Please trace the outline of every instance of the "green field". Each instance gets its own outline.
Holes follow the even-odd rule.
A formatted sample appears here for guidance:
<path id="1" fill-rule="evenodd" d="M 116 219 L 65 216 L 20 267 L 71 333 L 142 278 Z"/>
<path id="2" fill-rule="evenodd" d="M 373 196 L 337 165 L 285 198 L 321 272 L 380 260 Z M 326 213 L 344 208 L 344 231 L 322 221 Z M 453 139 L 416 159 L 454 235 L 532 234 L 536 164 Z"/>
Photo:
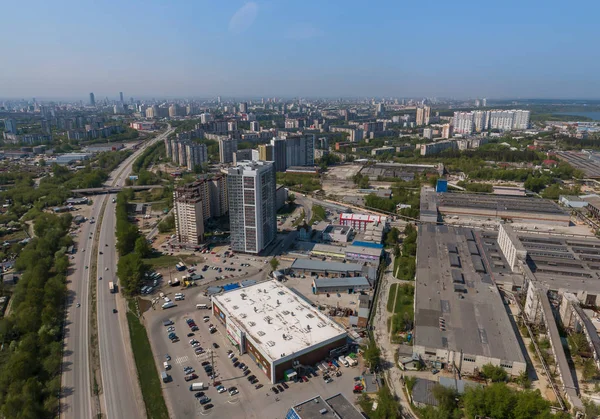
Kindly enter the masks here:
<path id="1" fill-rule="evenodd" d="M 128 311 L 127 318 L 129 325 L 130 337 L 140 384 L 148 418 L 153 419 L 169 419 L 168 411 L 163 396 L 161 386 L 161 381 L 155 364 L 153 355 L 145 327 L 140 322 L 133 312 Z"/>
<path id="2" fill-rule="evenodd" d="M 398 284 L 392 284 L 390 287 L 389 292 L 387 306 L 387 312 L 392 313 L 396 296 L 396 291 Z"/>

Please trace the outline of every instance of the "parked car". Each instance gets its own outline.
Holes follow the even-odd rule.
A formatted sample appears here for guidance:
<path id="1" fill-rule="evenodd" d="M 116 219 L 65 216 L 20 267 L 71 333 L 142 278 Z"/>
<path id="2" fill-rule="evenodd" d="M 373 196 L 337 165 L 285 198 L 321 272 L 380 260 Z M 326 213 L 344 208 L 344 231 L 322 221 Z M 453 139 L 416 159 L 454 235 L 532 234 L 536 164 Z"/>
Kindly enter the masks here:
<path id="1" fill-rule="evenodd" d="M 284 391 L 284 388 L 280 385 L 278 385 L 276 386 L 279 391 L 282 392 Z"/>
<path id="2" fill-rule="evenodd" d="M 275 387 L 274 386 L 270 389 L 276 394 L 280 393 L 279 392 L 279 390 Z"/>
<path id="3" fill-rule="evenodd" d="M 285 382 L 281 384 L 285 389 L 289 389 L 289 387 Z"/>
<path id="4" fill-rule="evenodd" d="M 209 403 L 210 404 L 205 404 L 203 407 L 204 410 L 208 410 L 214 407 L 214 405 Z"/>
<path id="5" fill-rule="evenodd" d="M 255 384 L 255 389 L 259 389 L 263 387 L 263 384 L 257 384 L 256 386 Z"/>
<path id="6" fill-rule="evenodd" d="M 201 391 L 194 394 L 196 395 L 193 395 L 197 398 L 200 398 L 204 396 L 205 394 L 205 393 Z"/>

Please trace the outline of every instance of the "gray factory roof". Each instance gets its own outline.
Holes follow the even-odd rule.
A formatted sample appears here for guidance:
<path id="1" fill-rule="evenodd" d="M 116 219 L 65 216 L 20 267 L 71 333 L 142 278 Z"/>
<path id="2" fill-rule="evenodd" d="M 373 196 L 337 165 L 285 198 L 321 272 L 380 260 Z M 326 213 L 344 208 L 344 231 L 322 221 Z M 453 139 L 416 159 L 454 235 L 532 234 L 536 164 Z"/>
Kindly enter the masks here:
<path id="1" fill-rule="evenodd" d="M 437 195 L 433 189 L 429 187 L 424 187 L 421 189 L 420 208 L 420 220 L 424 222 L 437 222 L 438 218 L 438 210 Z"/>
<path id="2" fill-rule="evenodd" d="M 473 255 L 467 242 L 472 242 L 481 250 L 481 238 L 478 233 L 473 234 L 473 230 L 428 224 L 420 226 L 418 234 L 415 322 L 415 344 L 428 348 L 462 351 L 470 355 L 478 355 L 510 361 L 525 362 L 511 323 L 499 292 L 489 274 L 492 270 L 485 254 Z M 451 267 L 449 255 L 458 256 L 460 267 Z M 452 270 L 461 270 L 463 282 L 456 282 L 457 274 L 451 274 Z M 456 245 L 457 254 L 448 253 L 448 246 Z"/>
<path id="3" fill-rule="evenodd" d="M 325 400 L 321 396 L 317 396 L 292 406 L 298 416 L 302 419 L 364 419 L 360 413 L 348 399 L 339 393 Z"/>
<path id="4" fill-rule="evenodd" d="M 360 264 L 345 263 L 339 262 L 332 262 L 315 260 L 305 259 L 296 259 L 292 264 L 291 269 L 312 270 L 317 271 L 340 272 L 361 272 L 364 266 Z"/>
<path id="5" fill-rule="evenodd" d="M 349 287 L 347 288 L 358 287 L 371 286 L 370 282 L 367 278 L 363 277 L 346 277 L 326 278 L 322 277 L 314 280 L 315 288 L 340 287 Z"/>
<path id="6" fill-rule="evenodd" d="M 557 291 L 561 289 L 576 293 L 581 290 L 600 294 L 600 240 L 591 237 L 587 238 L 581 237 L 570 237 L 555 235 L 546 235 L 517 232 L 519 240 L 527 251 L 527 264 L 537 280 L 547 285 L 549 289 Z"/>
<path id="7" fill-rule="evenodd" d="M 458 193 L 437 193 L 438 206 L 442 212 L 441 207 L 453 207 L 515 212 L 552 214 L 563 215 L 568 215 L 563 209 L 551 200 L 528 197 L 510 196 L 479 194 Z"/>

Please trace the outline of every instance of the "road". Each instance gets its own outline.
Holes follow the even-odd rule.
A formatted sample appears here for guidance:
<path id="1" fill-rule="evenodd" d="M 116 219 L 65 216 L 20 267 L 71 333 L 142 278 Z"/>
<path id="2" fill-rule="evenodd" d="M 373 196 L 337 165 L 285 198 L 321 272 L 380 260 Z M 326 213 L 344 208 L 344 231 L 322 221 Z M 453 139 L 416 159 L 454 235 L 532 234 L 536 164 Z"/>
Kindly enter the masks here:
<path id="1" fill-rule="evenodd" d="M 90 375 L 89 350 L 88 346 L 89 338 L 88 330 L 89 326 L 89 305 L 87 305 L 89 290 L 90 271 L 84 267 L 91 265 L 93 234 L 97 225 L 87 222 L 81 225 L 81 231 L 75 239 L 75 246 L 78 252 L 74 255 L 67 279 L 68 294 L 65 330 L 62 384 L 61 417 L 66 419 L 92 417 L 92 396 Z M 101 202 L 95 201 L 93 206 L 90 217 L 98 218 L 101 208 Z M 81 303 L 82 307 L 76 308 L 76 303 Z"/>
<path id="2" fill-rule="evenodd" d="M 91 376 L 90 372 L 89 345 L 89 280 L 96 280 L 99 275 L 85 267 L 91 267 L 92 249 L 97 225 L 87 222 L 81 225 L 80 232 L 74 239 L 77 252 L 72 260 L 67 279 L 68 296 L 67 301 L 67 312 L 65 322 L 64 352 L 63 357 L 61 387 L 62 391 L 60 404 L 61 408 L 60 417 L 66 419 L 91 418 L 94 414 Z M 95 198 L 92 205 L 90 218 L 98 220 L 105 200 L 109 199 L 105 194 Z M 112 173 L 108 183 L 112 185 L 113 182 L 124 167 L 129 169 L 124 171 L 128 174 L 133 161 L 143 150 L 139 150 Z M 112 249 L 114 253 L 114 208 L 109 205 L 113 215 L 113 223 L 109 231 L 103 225 L 102 234 L 111 236 L 109 243 L 113 243 Z M 165 136 L 159 136 L 154 141 L 162 140 Z M 113 404 L 119 408 L 119 400 Z M 105 391 L 110 382 L 104 384 Z M 136 381 L 134 388 L 139 388 Z M 120 414 L 111 417 L 122 417 Z M 75 307 L 79 303 L 81 307 Z M 106 337 L 110 339 L 115 337 Z"/>
<path id="3" fill-rule="evenodd" d="M 109 292 L 108 281 L 117 282 L 116 269 L 118 258 L 116 249 L 115 225 L 116 221 L 115 206 L 111 200 L 117 195 L 107 195 L 101 198 L 107 200 L 103 215 L 99 241 L 98 267 L 97 277 L 103 277 L 102 281 L 98 281 L 97 301 L 99 350 L 103 395 L 101 402 L 103 411 L 107 419 L 118 418 L 146 418 L 144 405 L 137 377 L 137 372 L 131 349 L 128 327 L 126 317 L 126 302 L 124 298 L 120 298 L 118 293 L 114 294 Z M 132 164 L 144 149 L 140 149 L 131 156 L 116 170 L 108 181 L 108 185 L 123 185 L 130 173 Z M 147 147 L 155 142 L 161 141 L 173 131 L 169 130 L 144 145 Z M 117 309 L 117 313 L 113 313 L 113 309 Z"/>

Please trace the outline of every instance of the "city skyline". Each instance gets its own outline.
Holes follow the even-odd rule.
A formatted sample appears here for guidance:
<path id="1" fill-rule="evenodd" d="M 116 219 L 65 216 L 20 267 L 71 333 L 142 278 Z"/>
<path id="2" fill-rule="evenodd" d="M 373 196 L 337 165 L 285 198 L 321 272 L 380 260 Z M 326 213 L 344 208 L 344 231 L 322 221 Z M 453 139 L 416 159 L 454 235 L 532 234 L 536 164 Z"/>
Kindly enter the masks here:
<path id="1" fill-rule="evenodd" d="M 258 1 L 207 5 L 188 2 L 167 6 L 156 2 L 124 4 L 112 1 L 101 5 L 74 3 L 56 7 L 35 0 L 31 5 L 12 3 L 2 9 L 10 18 L 2 25 L 6 33 L 20 33 L 18 39 L 4 47 L 4 56 L 12 58 L 0 64 L 0 96 L 7 98 L 27 97 L 86 100 L 91 91 L 99 98 L 117 98 L 122 91 L 126 97 L 281 97 L 414 97 L 563 98 L 591 99 L 600 98 L 600 60 L 590 52 L 586 39 L 592 39 L 595 17 L 600 8 L 596 2 L 585 2 L 586 13 L 562 3 L 549 8 L 547 3 L 487 5 L 483 8 L 471 1 L 458 7 L 454 4 L 435 2 L 434 6 L 380 2 L 377 8 L 365 8 L 364 4 L 352 1 L 342 4 L 305 2 L 301 4 Z M 457 52 L 457 45 L 470 45 L 466 51 Z M 26 22 L 18 16 L 27 16 Z"/>

